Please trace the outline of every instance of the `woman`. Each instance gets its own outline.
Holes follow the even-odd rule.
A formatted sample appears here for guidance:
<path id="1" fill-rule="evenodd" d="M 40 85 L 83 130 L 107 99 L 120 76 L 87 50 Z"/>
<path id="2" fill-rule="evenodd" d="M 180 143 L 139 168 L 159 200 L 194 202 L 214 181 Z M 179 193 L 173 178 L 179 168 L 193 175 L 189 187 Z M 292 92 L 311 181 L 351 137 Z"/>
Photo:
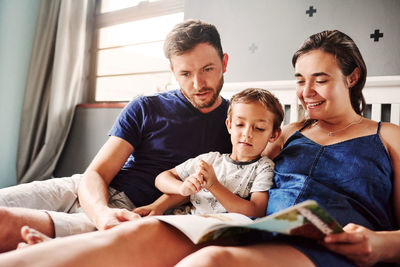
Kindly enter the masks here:
<path id="1" fill-rule="evenodd" d="M 346 233 L 327 236 L 321 245 L 307 240 L 281 237 L 263 238 L 263 242 L 240 247 L 209 246 L 202 248 L 195 246 L 180 233 L 165 224 L 151 218 L 125 223 L 110 230 L 69 237 L 36 245 L 32 247 L 1 255 L 0 264 L 39 266 L 170 266 L 179 262 L 178 266 L 265 266 L 269 265 L 296 266 L 331 266 L 372 265 L 379 261 L 400 262 L 400 232 L 397 227 L 400 217 L 400 127 L 387 123 L 378 123 L 361 117 L 365 102 L 361 93 L 366 77 L 366 67 L 357 47 L 348 36 L 338 31 L 325 31 L 310 37 L 294 55 L 293 62 L 297 82 L 297 94 L 309 117 L 305 122 L 286 126 L 279 142 L 266 149 L 266 154 L 272 157 L 276 156 L 276 188 L 270 190 L 268 209 L 269 214 L 307 199 L 315 199 L 345 226 Z"/>
<path id="2" fill-rule="evenodd" d="M 365 104 L 362 91 L 366 78 L 366 66 L 357 47 L 351 38 L 338 31 L 325 31 L 309 37 L 294 55 L 292 61 L 297 82 L 297 95 L 309 118 L 303 122 L 292 124 L 284 128 L 280 140 L 268 147 L 266 153 L 271 157 L 280 153 L 275 159 L 275 176 L 276 188 L 270 190 L 270 200 L 268 204 L 268 214 L 272 213 L 307 199 L 315 199 L 329 211 L 345 227 L 346 233 L 328 236 L 322 245 L 345 256 L 343 257 L 311 242 L 286 240 L 281 243 L 283 248 L 290 244 L 308 258 L 300 257 L 295 265 L 312 263 L 318 266 L 370 265 L 379 261 L 400 262 L 400 233 L 399 229 L 400 213 L 400 127 L 389 123 L 379 123 L 361 117 Z M 200 266 L 216 266 L 215 262 L 223 259 L 224 265 L 229 266 L 229 262 L 234 262 L 235 266 L 274 263 L 276 258 L 270 259 L 271 244 L 267 243 L 255 246 L 230 248 L 210 247 L 201 250 L 182 261 L 180 266 L 196 266 L 200 259 L 209 258 L 214 262 Z M 352 222 L 360 225 L 348 224 Z"/>

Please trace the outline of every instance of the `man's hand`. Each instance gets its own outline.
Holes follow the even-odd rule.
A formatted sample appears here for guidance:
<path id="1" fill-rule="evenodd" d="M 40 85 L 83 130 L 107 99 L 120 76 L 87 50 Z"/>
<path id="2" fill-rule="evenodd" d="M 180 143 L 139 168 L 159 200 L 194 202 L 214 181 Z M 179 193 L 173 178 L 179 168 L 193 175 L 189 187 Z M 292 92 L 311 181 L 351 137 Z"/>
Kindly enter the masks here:
<path id="1" fill-rule="evenodd" d="M 138 214 L 142 217 L 148 216 L 161 215 L 165 212 L 159 208 L 159 206 L 154 204 L 154 202 L 151 204 L 139 207 L 134 209 L 133 212 Z"/>
<path id="2" fill-rule="evenodd" d="M 134 220 L 140 218 L 140 215 L 131 211 L 124 209 L 112 208 L 108 208 L 103 210 L 103 213 L 98 216 L 95 222 L 96 226 L 99 230 L 106 230 L 118 225 L 122 223 L 123 222 Z"/>

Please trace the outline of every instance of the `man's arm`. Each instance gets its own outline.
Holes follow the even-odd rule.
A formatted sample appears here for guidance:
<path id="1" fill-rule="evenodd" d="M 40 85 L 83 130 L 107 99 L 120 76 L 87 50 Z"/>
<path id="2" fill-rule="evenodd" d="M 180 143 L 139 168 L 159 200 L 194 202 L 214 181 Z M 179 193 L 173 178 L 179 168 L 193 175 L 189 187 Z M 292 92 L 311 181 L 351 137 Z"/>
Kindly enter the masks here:
<path id="1" fill-rule="evenodd" d="M 127 159 L 134 149 L 130 143 L 118 137 L 111 136 L 106 142 L 97 154 L 83 175 L 82 179 L 79 186 L 78 195 L 80 203 L 83 209 L 94 223 L 98 229 L 102 230 L 110 228 L 120 223 L 120 222 L 130 220 L 139 216 L 129 211 L 121 209 L 112 209 L 108 207 L 108 187 L 115 176 L 122 167 Z"/>

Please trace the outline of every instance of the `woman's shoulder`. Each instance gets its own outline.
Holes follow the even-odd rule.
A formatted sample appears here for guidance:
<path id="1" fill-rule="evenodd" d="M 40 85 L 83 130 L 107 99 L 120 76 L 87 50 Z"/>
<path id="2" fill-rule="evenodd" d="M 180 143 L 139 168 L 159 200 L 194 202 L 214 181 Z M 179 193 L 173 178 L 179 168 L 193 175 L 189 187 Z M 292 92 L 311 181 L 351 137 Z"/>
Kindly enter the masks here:
<path id="1" fill-rule="evenodd" d="M 269 143 L 266 148 L 262 154 L 263 156 L 267 156 L 272 159 L 276 157 L 279 154 L 287 140 L 292 134 L 303 127 L 304 123 L 302 122 L 294 122 L 296 123 L 291 123 L 286 125 L 282 127 L 282 130 L 280 135 L 278 139 L 276 139 L 273 143 Z"/>
<path id="2" fill-rule="evenodd" d="M 304 127 L 304 122 L 296 122 L 288 124 L 283 127 L 282 128 L 282 133 L 280 138 L 283 144 L 284 144 L 291 135 L 297 131 Z"/>
<path id="3" fill-rule="evenodd" d="M 400 137 L 400 126 L 397 125 L 392 123 L 386 122 L 382 122 L 381 125 L 380 132 L 380 136 L 382 141 L 386 147 L 389 152 L 396 150 L 398 154 L 399 152 L 400 154 L 400 141 L 399 143 Z"/>

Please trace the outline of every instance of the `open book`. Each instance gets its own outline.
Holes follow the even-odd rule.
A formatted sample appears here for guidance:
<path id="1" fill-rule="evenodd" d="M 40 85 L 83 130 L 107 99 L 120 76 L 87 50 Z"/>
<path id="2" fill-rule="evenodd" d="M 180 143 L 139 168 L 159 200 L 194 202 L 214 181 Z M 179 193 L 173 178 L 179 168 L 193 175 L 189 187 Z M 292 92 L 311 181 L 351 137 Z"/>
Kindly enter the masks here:
<path id="1" fill-rule="evenodd" d="M 268 216 L 254 220 L 244 215 L 236 213 L 229 213 L 202 215 L 166 215 L 154 217 L 177 228 L 196 244 L 203 242 L 247 232 L 251 230 L 258 230 L 289 235 L 293 235 L 306 237 L 314 239 L 321 239 L 327 234 L 344 232 L 342 228 L 337 221 L 330 216 L 326 211 L 313 200 L 308 200 Z"/>

